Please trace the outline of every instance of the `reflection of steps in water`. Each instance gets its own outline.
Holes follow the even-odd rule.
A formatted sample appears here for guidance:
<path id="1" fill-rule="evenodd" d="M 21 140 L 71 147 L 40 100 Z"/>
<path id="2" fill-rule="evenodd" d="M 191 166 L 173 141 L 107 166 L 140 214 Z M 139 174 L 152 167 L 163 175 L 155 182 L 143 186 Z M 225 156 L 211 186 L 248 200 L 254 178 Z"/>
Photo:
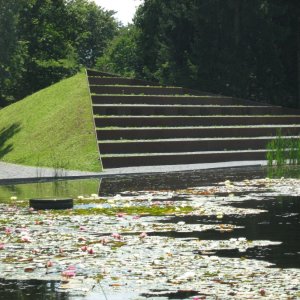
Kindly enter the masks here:
<path id="1" fill-rule="evenodd" d="M 185 172 L 176 172 L 168 173 L 150 174 L 140 175 L 142 174 L 132 175 L 125 175 L 102 178 L 100 181 L 99 196 L 113 195 L 127 191 L 165 190 L 172 189 L 170 190 L 182 189 L 190 187 L 212 185 L 227 180 L 231 180 L 231 181 L 266 177 L 268 169 L 260 167 L 245 167 L 241 168 L 233 168 L 219 169 L 201 170 Z"/>

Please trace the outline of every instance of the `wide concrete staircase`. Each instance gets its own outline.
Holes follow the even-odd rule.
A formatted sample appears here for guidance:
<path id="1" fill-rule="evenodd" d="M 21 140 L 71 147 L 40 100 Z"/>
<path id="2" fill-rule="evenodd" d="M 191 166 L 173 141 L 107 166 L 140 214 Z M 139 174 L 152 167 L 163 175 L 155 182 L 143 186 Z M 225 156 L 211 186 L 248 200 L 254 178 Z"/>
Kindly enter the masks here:
<path id="1" fill-rule="evenodd" d="M 179 87 L 162 86 L 141 80 L 120 77 L 110 74 L 89 70 L 87 72 L 92 102 L 93 111 L 101 160 L 104 168 L 114 168 L 140 166 L 206 163 L 236 161 L 247 161 L 264 160 L 266 156 L 266 144 L 274 138 L 280 129 L 284 138 L 297 138 L 300 134 L 300 116 L 299 111 L 236 98 L 210 94 Z"/>

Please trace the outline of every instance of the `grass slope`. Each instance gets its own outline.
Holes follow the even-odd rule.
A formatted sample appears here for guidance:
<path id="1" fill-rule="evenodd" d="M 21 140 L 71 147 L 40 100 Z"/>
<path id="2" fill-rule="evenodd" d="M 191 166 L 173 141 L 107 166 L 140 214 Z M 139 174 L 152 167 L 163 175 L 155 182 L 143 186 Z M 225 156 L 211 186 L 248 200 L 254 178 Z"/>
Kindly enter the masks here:
<path id="1" fill-rule="evenodd" d="M 0 160 L 7 162 L 33 166 L 39 166 L 89 171 L 101 171 L 101 167 L 98 159 L 98 153 L 91 110 L 91 106 L 86 77 L 85 73 L 80 73 L 70 78 L 63 80 L 24 99 L 1 110 L 0 111 Z"/>

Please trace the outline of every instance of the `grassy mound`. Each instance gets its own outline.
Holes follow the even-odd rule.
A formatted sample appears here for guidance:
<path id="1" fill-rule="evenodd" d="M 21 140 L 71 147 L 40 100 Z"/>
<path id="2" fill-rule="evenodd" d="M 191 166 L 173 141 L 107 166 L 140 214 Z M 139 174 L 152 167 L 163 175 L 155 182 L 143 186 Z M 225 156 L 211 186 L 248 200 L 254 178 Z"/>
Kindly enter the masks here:
<path id="1" fill-rule="evenodd" d="M 100 171 L 101 167 L 99 163 L 97 145 L 95 135 L 86 76 L 83 72 L 68 79 L 63 80 L 24 99 L 1 110 L 0 111 L 0 160 L 7 162 L 33 166 L 60 168 L 89 171 Z"/>

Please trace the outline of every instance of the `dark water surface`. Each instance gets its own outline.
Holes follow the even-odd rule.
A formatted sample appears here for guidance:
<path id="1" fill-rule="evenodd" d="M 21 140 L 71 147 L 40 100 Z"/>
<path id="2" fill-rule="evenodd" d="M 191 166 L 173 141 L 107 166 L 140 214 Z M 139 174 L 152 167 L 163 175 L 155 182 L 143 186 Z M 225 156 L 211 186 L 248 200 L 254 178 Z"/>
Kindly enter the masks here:
<path id="1" fill-rule="evenodd" d="M 219 220 L 214 216 L 210 217 L 204 216 L 195 216 L 173 217 L 162 222 L 176 223 L 182 220 L 188 224 L 216 224 L 220 223 L 244 226 L 231 232 L 222 232 L 212 230 L 201 232 L 155 232 L 148 235 L 171 236 L 177 238 L 197 237 L 202 240 L 227 240 L 231 238 L 244 237 L 248 240 L 267 240 L 281 242 L 281 244 L 264 247 L 248 248 L 244 253 L 237 250 L 211 250 L 219 257 L 243 257 L 269 261 L 277 267 L 284 268 L 300 268 L 300 197 L 266 197 L 261 200 L 241 200 L 240 202 L 228 203 L 228 205 L 241 208 L 255 208 L 267 210 L 263 213 L 252 215 L 224 215 L 223 219 Z M 152 175 L 116 176 L 112 178 L 63 181 L 10 185 L 0 185 L 0 201 L 7 202 L 11 196 L 16 196 L 20 199 L 55 197 L 75 197 L 82 195 L 98 194 L 102 196 L 115 195 L 127 191 L 131 192 L 145 190 L 172 190 L 203 186 L 213 186 L 222 181 L 229 180 L 238 180 L 263 178 L 267 176 L 266 169 L 262 168 L 247 167 L 240 169 L 213 170 Z M 58 282 L 22 281 L 10 281 L 0 280 L 0 299 L 6 300 L 49 299 L 81 299 L 63 293 L 56 292 Z M 167 299 L 186 299 L 198 294 L 191 292 L 167 292 L 152 291 L 152 293 L 141 295 L 146 298 L 153 297 Z M 101 295 L 86 299 L 106 299 Z M 118 299 L 131 299 L 124 296 Z"/>

